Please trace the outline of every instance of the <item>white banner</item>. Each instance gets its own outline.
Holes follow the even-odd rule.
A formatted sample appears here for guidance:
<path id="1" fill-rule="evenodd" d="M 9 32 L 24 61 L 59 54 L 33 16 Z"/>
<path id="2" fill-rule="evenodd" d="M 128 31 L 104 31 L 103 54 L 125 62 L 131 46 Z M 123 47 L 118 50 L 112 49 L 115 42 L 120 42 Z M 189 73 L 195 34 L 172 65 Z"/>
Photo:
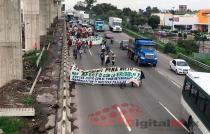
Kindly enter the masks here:
<path id="1" fill-rule="evenodd" d="M 102 43 L 103 37 L 101 36 L 93 37 L 95 36 L 91 36 L 87 38 L 79 38 L 79 40 L 80 42 L 88 40 L 87 41 L 89 42 L 91 40 L 93 44 L 94 45 L 98 45 Z M 73 42 L 76 40 L 77 40 L 77 38 L 73 36 L 70 36 L 70 40 L 71 38 Z M 73 45 L 74 45 L 75 44 L 73 44 Z"/>
<path id="2" fill-rule="evenodd" d="M 79 69 L 78 67 L 74 66 L 73 66 L 70 71 L 70 81 L 78 82 L 80 83 L 99 84 L 118 84 L 134 82 L 135 83 L 139 86 L 140 78 L 141 74 L 140 69 L 136 68 L 128 68 L 114 67 L 97 69 L 87 70 Z"/>

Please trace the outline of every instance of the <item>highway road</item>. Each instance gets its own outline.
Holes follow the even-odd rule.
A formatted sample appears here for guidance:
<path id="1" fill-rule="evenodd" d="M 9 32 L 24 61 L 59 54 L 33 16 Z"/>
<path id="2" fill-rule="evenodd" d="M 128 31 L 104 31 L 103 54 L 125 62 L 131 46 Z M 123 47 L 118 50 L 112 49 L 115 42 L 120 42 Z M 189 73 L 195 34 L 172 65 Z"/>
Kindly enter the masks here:
<path id="1" fill-rule="evenodd" d="M 127 85 L 122 90 L 117 84 L 113 87 L 110 85 L 86 85 L 77 83 L 75 93 L 76 97 L 72 100 L 76 105 L 77 111 L 72 115 L 76 119 L 74 123 L 79 128 L 74 131 L 74 134 L 178 134 L 188 134 L 187 130 L 183 125 L 174 126 L 175 119 L 182 119 L 181 112 L 181 106 L 180 102 L 181 98 L 181 87 L 184 80 L 184 75 L 176 75 L 174 72 L 170 71 L 168 63 L 172 59 L 164 54 L 158 53 L 158 64 L 156 68 L 149 66 L 142 66 L 138 67 L 133 61 L 127 58 L 127 50 L 120 50 L 119 45 L 119 40 L 131 38 L 124 33 L 113 33 L 116 41 L 111 45 L 111 51 L 116 54 L 116 66 L 121 67 L 135 67 L 140 68 L 144 71 L 146 79 L 143 82 L 143 87 L 131 87 L 131 85 Z M 88 69 L 101 68 L 100 59 L 100 46 L 95 45 L 88 52 L 84 54 L 82 59 L 72 60 L 75 61 L 78 67 Z M 98 34 L 104 35 L 103 31 Z M 107 31 L 108 27 L 106 27 Z"/>

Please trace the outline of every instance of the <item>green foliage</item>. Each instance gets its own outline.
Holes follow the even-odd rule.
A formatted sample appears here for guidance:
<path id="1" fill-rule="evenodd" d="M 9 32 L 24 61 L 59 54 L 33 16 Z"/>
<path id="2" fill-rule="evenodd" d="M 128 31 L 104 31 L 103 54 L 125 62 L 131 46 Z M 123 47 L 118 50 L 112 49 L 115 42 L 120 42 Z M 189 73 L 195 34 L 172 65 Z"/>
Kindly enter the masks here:
<path id="1" fill-rule="evenodd" d="M 203 41 L 203 45 L 204 43 L 207 39 L 208 38 L 204 35 L 205 36 L 201 36 L 201 40 Z"/>
<path id="2" fill-rule="evenodd" d="M 193 34 L 198 34 L 200 32 L 197 30 L 192 31 L 195 33 Z"/>
<path id="3" fill-rule="evenodd" d="M 173 33 L 178 33 L 178 30 L 174 30 L 174 31 L 171 32 Z"/>
<path id="4" fill-rule="evenodd" d="M 178 37 L 181 38 L 182 37 L 182 33 L 178 33 Z"/>
<path id="5" fill-rule="evenodd" d="M 42 51 L 40 50 L 34 50 L 28 53 L 25 53 L 23 56 L 23 57 L 36 56 L 36 53 L 40 53 Z"/>
<path id="6" fill-rule="evenodd" d="M 160 17 L 156 15 L 151 16 L 148 20 L 148 23 L 152 28 L 153 29 L 157 28 L 159 23 L 160 23 Z"/>
<path id="7" fill-rule="evenodd" d="M 170 31 L 171 27 L 172 26 L 166 26 L 162 25 L 161 27 L 162 31 L 164 29 L 169 29 Z"/>
<path id="8" fill-rule="evenodd" d="M 183 36 L 184 38 L 185 40 L 187 38 L 187 34 L 185 32 Z"/>
<path id="9" fill-rule="evenodd" d="M 30 96 L 29 96 L 23 100 L 23 103 L 27 105 L 32 104 L 34 101 L 32 97 Z"/>
<path id="10" fill-rule="evenodd" d="M 127 16 L 130 14 L 131 10 L 128 6 L 127 8 L 123 8 L 123 10 L 122 10 L 124 15 Z"/>
<path id="11" fill-rule="evenodd" d="M 19 120 L 16 118 L 1 117 L 0 118 L 0 129 L 2 129 L 5 133 L 6 134 L 16 134 L 20 133 L 18 132 L 21 128 L 23 125 L 23 123 Z"/>
<path id="12" fill-rule="evenodd" d="M 200 41 L 201 40 L 201 36 L 198 32 L 196 35 L 195 33 L 194 40 L 196 41 Z"/>
<path id="13" fill-rule="evenodd" d="M 79 10 L 86 10 L 86 7 L 84 2 L 80 1 L 78 1 L 73 7 L 74 9 Z"/>
<path id="14" fill-rule="evenodd" d="M 181 47 L 185 49 L 186 50 L 186 54 L 189 55 L 193 53 L 191 52 L 198 52 L 199 50 L 199 45 L 193 40 L 185 40 L 179 39 L 177 44 Z"/>
<path id="15" fill-rule="evenodd" d="M 169 53 L 176 54 L 177 52 L 176 48 L 173 44 L 169 42 L 170 43 L 165 44 L 164 48 L 164 52 Z"/>
<path id="16" fill-rule="evenodd" d="M 87 10 L 90 10 L 93 5 L 93 4 L 97 2 L 97 0 L 85 0 L 84 2 L 86 5 Z"/>
<path id="17" fill-rule="evenodd" d="M 42 67 L 44 63 L 45 59 L 46 60 L 48 50 L 47 52 L 46 48 L 43 53 L 40 61 L 38 67 Z"/>

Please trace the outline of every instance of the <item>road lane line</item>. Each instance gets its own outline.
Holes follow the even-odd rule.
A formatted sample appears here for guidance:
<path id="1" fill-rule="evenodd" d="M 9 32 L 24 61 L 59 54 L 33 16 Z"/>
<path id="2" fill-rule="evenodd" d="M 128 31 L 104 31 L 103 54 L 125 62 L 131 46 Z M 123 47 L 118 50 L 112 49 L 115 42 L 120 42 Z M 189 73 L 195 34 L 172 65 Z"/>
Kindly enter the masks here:
<path id="1" fill-rule="evenodd" d="M 163 105 L 160 101 L 159 103 L 172 117 L 184 128 L 188 133 L 189 131 L 176 117 Z"/>
<path id="2" fill-rule="evenodd" d="M 163 73 L 158 70 L 157 70 L 161 75 L 165 76 Z"/>
<path id="3" fill-rule="evenodd" d="M 131 129 L 123 114 L 120 108 L 117 106 L 117 108 L 126 126 L 129 132 L 130 130 L 131 132 Z"/>
<path id="4" fill-rule="evenodd" d="M 92 54 L 89 48 L 89 52 L 92 57 Z"/>
<path id="5" fill-rule="evenodd" d="M 176 85 L 177 87 L 182 88 L 181 86 L 172 80 L 172 83 Z"/>

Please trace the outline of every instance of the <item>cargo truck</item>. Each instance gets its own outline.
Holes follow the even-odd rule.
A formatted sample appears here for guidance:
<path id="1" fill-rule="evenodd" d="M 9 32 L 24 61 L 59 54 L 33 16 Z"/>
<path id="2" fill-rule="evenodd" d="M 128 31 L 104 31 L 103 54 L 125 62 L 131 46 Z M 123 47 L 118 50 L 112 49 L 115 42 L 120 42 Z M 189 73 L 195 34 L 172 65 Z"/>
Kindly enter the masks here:
<path id="1" fill-rule="evenodd" d="M 89 14 L 83 13 L 85 14 L 81 14 L 82 26 L 83 26 L 87 27 L 89 19 Z"/>
<path id="2" fill-rule="evenodd" d="M 137 64 L 139 66 L 143 64 L 150 64 L 154 66 L 152 67 L 156 67 L 158 60 L 158 58 L 155 52 L 155 43 L 150 39 L 142 38 L 142 37 L 139 39 L 129 39 L 129 42 L 127 55 L 130 59 L 135 61 Z"/>
<path id="3" fill-rule="evenodd" d="M 105 29 L 104 21 L 100 19 L 96 19 L 94 22 L 94 30 L 99 31 L 104 31 Z"/>
<path id="4" fill-rule="evenodd" d="M 70 24 L 71 22 L 72 24 L 74 17 L 73 13 L 67 13 L 67 20 Z"/>
<path id="5" fill-rule="evenodd" d="M 122 32 L 122 26 L 121 28 L 122 20 L 121 18 L 113 17 L 109 17 L 109 27 L 110 31 L 117 32 Z"/>

